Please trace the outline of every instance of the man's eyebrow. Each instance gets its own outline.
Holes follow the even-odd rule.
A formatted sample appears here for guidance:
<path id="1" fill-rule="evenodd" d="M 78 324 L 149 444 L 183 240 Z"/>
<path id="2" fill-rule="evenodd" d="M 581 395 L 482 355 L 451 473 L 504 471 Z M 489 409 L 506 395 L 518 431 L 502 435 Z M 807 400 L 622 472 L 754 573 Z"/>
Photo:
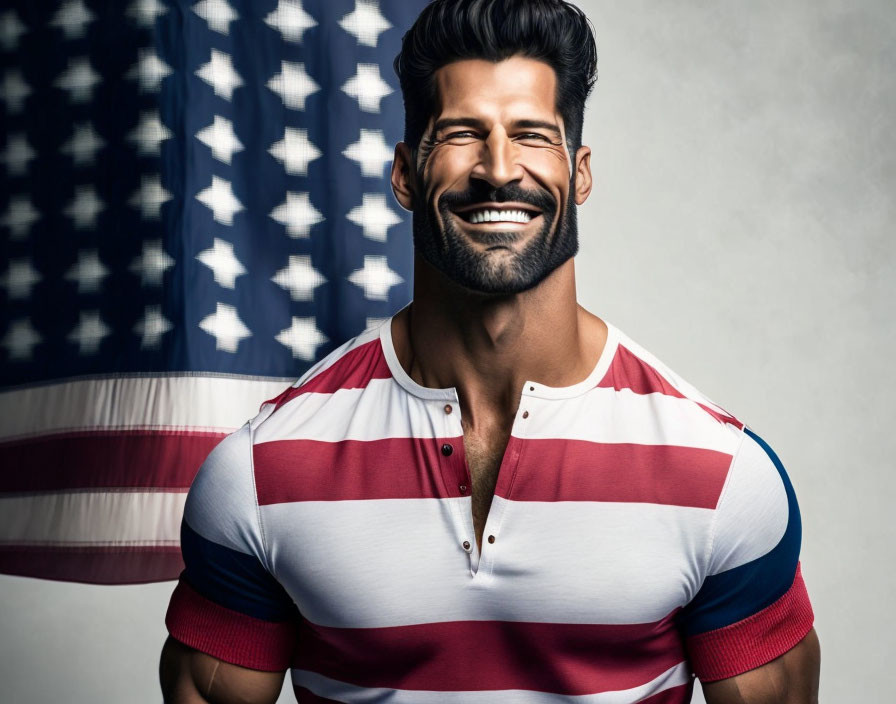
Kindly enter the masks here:
<path id="1" fill-rule="evenodd" d="M 437 134 L 441 131 L 453 127 L 473 127 L 481 130 L 485 129 L 485 124 L 481 119 L 470 117 L 458 117 L 456 118 L 446 118 L 440 119 L 434 123 L 432 130 L 433 135 Z M 562 132 L 558 125 L 548 121 L 525 119 L 513 121 L 512 125 L 516 128 L 531 129 L 545 129 L 555 134 L 558 139 L 562 139 Z"/>

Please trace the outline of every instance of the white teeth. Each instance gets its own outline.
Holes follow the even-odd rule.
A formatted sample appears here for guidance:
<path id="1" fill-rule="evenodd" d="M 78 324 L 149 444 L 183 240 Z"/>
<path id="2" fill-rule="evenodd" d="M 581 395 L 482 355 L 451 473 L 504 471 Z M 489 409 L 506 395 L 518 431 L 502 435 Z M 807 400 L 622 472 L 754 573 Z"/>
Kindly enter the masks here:
<path id="1" fill-rule="evenodd" d="M 472 213 L 468 221 L 473 224 L 477 224 L 485 222 L 512 222 L 527 223 L 532 219 L 532 215 L 525 211 L 519 210 L 480 210 Z"/>

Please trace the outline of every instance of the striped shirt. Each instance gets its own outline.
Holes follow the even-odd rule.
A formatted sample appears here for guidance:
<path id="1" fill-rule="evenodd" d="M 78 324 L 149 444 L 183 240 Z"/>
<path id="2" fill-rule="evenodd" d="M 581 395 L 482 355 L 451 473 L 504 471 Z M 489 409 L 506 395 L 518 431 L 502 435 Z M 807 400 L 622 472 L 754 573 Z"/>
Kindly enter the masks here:
<path id="1" fill-rule="evenodd" d="M 799 570 L 800 520 L 793 489 L 778 458 L 757 435 L 693 388 L 613 326 L 596 367 L 584 381 L 564 389 L 527 381 L 524 385 L 479 549 L 475 535 L 457 389 L 422 388 L 403 370 L 393 348 L 390 319 L 335 350 L 212 451 L 190 489 L 181 533 L 185 568 L 165 619 L 172 637 L 219 659 L 258 670 L 289 669 L 300 702 L 487 703 L 677 703 L 690 701 L 694 673 L 705 681 L 729 677 L 764 664 L 793 647 L 812 627 L 813 616 Z"/>

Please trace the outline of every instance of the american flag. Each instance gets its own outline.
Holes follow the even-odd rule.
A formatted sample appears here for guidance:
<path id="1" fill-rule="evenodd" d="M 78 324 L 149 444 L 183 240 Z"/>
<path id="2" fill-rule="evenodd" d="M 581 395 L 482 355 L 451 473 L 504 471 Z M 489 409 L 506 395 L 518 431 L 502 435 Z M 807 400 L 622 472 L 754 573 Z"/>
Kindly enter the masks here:
<path id="1" fill-rule="evenodd" d="M 409 220 L 391 196 L 387 177 L 394 143 L 402 137 L 403 107 L 391 61 L 425 0 L 68 0 L 52 3 L 17 0 L 0 9 L 0 98 L 4 141 L 0 150 L 2 253 L 0 279 L 0 573 L 100 583 L 132 583 L 176 578 L 180 570 L 179 529 L 186 490 L 209 449 L 334 347 L 397 310 L 410 299 L 412 256 Z"/>

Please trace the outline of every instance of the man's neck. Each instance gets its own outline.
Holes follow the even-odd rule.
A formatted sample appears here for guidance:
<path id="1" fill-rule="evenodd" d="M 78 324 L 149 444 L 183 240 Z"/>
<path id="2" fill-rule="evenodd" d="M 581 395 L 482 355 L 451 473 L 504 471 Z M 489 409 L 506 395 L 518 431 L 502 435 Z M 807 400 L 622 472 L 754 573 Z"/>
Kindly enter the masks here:
<path id="1" fill-rule="evenodd" d="M 423 386 L 434 388 L 457 387 L 466 424 L 476 425 L 477 417 L 490 424 L 495 416 L 510 417 L 516 412 L 523 383 L 528 379 L 549 386 L 567 386 L 583 381 L 595 366 L 606 339 L 606 328 L 603 322 L 580 307 L 575 298 L 574 260 L 570 259 L 536 287 L 520 294 L 504 297 L 481 297 L 460 288 L 418 256 L 415 260 L 414 302 L 397 317 L 393 325 L 393 336 L 399 360 L 412 379 Z"/>

